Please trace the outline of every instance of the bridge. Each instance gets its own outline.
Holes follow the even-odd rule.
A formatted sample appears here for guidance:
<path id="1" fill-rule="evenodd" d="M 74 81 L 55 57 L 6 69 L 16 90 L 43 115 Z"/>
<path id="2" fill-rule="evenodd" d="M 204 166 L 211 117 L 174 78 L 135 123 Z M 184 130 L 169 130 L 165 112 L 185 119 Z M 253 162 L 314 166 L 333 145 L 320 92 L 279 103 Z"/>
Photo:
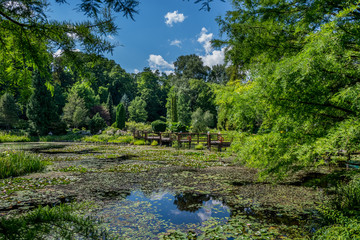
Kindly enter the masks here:
<path id="1" fill-rule="evenodd" d="M 185 132 L 187 133 L 178 132 L 174 133 L 164 132 L 157 132 L 159 133 L 144 131 L 134 131 L 133 133 L 134 139 L 143 139 L 146 141 L 157 141 L 159 145 L 168 144 L 166 145 L 171 145 L 175 142 L 177 142 L 178 146 L 187 145 L 190 149 L 193 144 L 202 144 L 206 146 L 208 150 L 211 150 L 212 146 L 216 146 L 220 152 L 222 148 L 230 147 L 232 140 L 226 139 L 227 138 L 226 134 L 216 133 L 193 133 Z"/>

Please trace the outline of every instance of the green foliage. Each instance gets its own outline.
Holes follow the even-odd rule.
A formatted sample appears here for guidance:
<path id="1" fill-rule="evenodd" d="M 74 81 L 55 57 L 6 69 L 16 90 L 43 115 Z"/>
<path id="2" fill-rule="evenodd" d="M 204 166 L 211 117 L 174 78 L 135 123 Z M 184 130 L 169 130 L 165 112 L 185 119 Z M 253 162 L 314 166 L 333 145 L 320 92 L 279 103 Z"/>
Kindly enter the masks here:
<path id="1" fill-rule="evenodd" d="M 177 100 L 176 96 L 171 96 L 171 121 L 174 122 L 178 122 L 178 117 L 177 104 Z"/>
<path id="2" fill-rule="evenodd" d="M 77 128 L 86 125 L 86 123 L 88 116 L 88 111 L 86 107 L 84 99 L 79 96 L 76 92 L 70 92 L 67 99 L 67 102 L 64 107 L 63 111 L 63 115 L 62 119 L 71 127 L 73 127 Z"/>
<path id="3" fill-rule="evenodd" d="M 141 122 L 145 122 L 147 118 L 146 106 L 146 102 L 139 97 L 137 97 L 130 103 L 129 110 L 130 121 Z"/>
<path id="4" fill-rule="evenodd" d="M 94 115 L 94 116 L 90 121 L 89 126 L 91 133 L 95 134 L 96 133 L 103 129 L 107 126 L 105 120 L 101 117 L 99 113 L 98 113 Z"/>
<path id="5" fill-rule="evenodd" d="M 195 148 L 197 150 L 203 150 L 204 149 L 204 145 L 200 143 L 201 144 L 196 145 Z"/>
<path id="6" fill-rule="evenodd" d="M 320 207 L 319 211 L 321 215 L 323 222 L 325 226 L 318 230 L 315 234 L 314 239 L 356 239 L 360 234 L 360 224 L 359 220 L 360 214 L 359 207 L 360 209 L 360 180 L 359 176 L 355 176 L 348 184 L 342 183 L 338 186 L 335 193 L 335 197 L 331 199 L 329 203 Z"/>
<path id="7" fill-rule="evenodd" d="M 155 140 L 154 139 L 151 143 L 151 146 L 157 146 L 158 144 L 159 143 Z"/>
<path id="8" fill-rule="evenodd" d="M 351 152 L 359 149 L 356 129 L 350 126 L 358 124 L 357 116 L 360 112 L 357 94 L 359 87 L 357 79 L 359 72 L 357 61 L 360 42 L 353 37 L 359 33 L 359 16 L 356 15 L 358 3 L 353 1 L 340 1 L 333 4 L 323 0 L 320 5 L 328 5 L 328 8 L 319 8 L 318 2 L 303 2 L 298 4 L 293 1 L 284 2 L 278 1 L 266 2 L 234 1 L 234 11 L 229 11 L 224 19 L 218 19 L 222 32 L 226 34 L 227 40 L 217 41 L 215 45 L 220 46 L 225 44 L 228 48 L 227 55 L 232 65 L 232 78 L 227 87 L 219 90 L 217 100 L 219 107 L 219 125 L 226 129 L 236 129 L 261 134 L 256 137 L 250 137 L 235 147 L 240 159 L 252 166 L 262 168 L 264 174 L 277 173 L 281 175 L 304 168 L 325 163 L 324 157 L 345 150 Z"/>
<path id="9" fill-rule="evenodd" d="M 114 107 L 111 93 L 109 93 L 108 96 L 107 100 L 106 107 L 109 112 L 110 116 L 110 125 L 111 125 L 115 122 L 116 118 L 116 115 L 114 114 L 115 110 L 114 112 Z"/>
<path id="10" fill-rule="evenodd" d="M 144 123 L 140 122 L 140 123 L 132 121 L 130 122 L 126 122 L 126 129 L 131 132 L 134 132 L 135 130 L 140 131 L 151 131 L 152 129 L 151 125 L 149 124 Z"/>
<path id="11" fill-rule="evenodd" d="M 16 135 L 9 133 L 4 132 L 0 132 L 0 143 L 3 142 L 30 142 L 31 140 L 28 136 L 22 135 Z"/>
<path id="12" fill-rule="evenodd" d="M 11 94 L 7 93 L 4 93 L 0 98 L 0 124 L 8 128 L 9 128 L 15 125 L 18 120 L 17 107 L 14 98 Z"/>
<path id="13" fill-rule="evenodd" d="M 190 54 L 192 55 L 187 55 L 178 57 L 176 61 L 174 63 L 175 68 L 175 72 L 178 76 L 186 78 L 200 79 L 205 80 L 207 76 L 210 69 L 209 67 L 203 65 L 203 62 L 200 57 L 194 54 Z"/>
<path id="14" fill-rule="evenodd" d="M 145 140 L 141 139 L 140 140 L 136 140 L 132 143 L 135 145 L 146 145 L 146 144 Z"/>
<path id="15" fill-rule="evenodd" d="M 170 123 L 168 127 L 171 132 L 186 132 L 188 131 L 188 127 L 184 125 L 180 122 L 173 122 L 171 123 Z"/>
<path id="16" fill-rule="evenodd" d="M 0 153 L 0 179 L 19 176 L 29 173 L 33 172 L 37 172 L 42 170 L 46 167 L 46 162 L 42 160 L 39 156 L 32 155 L 22 152 L 5 152 Z"/>
<path id="17" fill-rule="evenodd" d="M 110 239 L 109 235 L 106 230 L 100 227 L 98 221 L 91 217 L 85 217 L 78 211 L 88 207 L 84 204 L 78 204 L 66 205 L 62 204 L 54 207 L 44 206 L 46 207 L 39 207 L 32 211 L 17 217 L 12 217 L 8 218 L 2 217 L 0 221 L 0 237 L 3 239 L 17 239 L 21 240 L 40 239 L 54 238 L 61 239 L 73 239 L 77 238 L 92 239 Z"/>
<path id="18" fill-rule="evenodd" d="M 121 103 L 120 102 L 116 109 L 116 127 L 120 129 L 124 129 L 125 128 L 126 114 L 125 108 L 123 104 Z"/>
<path id="19" fill-rule="evenodd" d="M 33 132 L 41 135 L 45 135 L 52 131 L 52 127 L 59 121 L 59 116 L 57 115 L 56 108 L 55 104 L 50 92 L 45 85 L 46 80 L 40 73 L 36 72 L 33 78 L 33 93 L 31 97 L 28 105 L 26 114 L 28 118 Z"/>
<path id="20" fill-rule="evenodd" d="M 193 112 L 191 117 L 192 127 L 192 131 L 195 132 L 204 132 L 208 129 L 207 128 L 212 126 L 213 124 L 213 115 L 208 111 L 205 112 L 205 114 L 201 108 L 199 108 L 194 112 Z"/>
<path id="21" fill-rule="evenodd" d="M 157 120 L 153 122 L 152 121 L 151 126 L 153 131 L 156 132 L 165 132 L 167 127 L 167 126 L 166 122 L 164 122 L 160 120 Z"/>
<path id="22" fill-rule="evenodd" d="M 99 100 L 96 96 L 94 91 L 90 86 L 88 82 L 79 82 L 75 84 L 74 84 L 70 90 L 69 96 L 70 95 L 76 95 L 83 99 L 87 110 L 89 111 L 91 108 L 97 105 L 99 105 Z"/>

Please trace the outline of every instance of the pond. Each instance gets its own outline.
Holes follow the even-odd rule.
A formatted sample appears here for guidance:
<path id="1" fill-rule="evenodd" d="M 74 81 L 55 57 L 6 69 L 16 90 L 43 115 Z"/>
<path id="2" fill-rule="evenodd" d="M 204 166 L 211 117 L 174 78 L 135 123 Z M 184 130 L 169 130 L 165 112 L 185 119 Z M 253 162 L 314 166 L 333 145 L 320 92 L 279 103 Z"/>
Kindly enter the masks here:
<path id="1" fill-rule="evenodd" d="M 322 201 L 320 189 L 302 186 L 303 176 L 296 176 L 286 182 L 275 184 L 271 182 L 257 182 L 257 170 L 234 164 L 229 153 L 215 153 L 207 151 L 197 151 L 179 150 L 164 147 L 107 145 L 75 143 L 26 143 L 24 144 L 0 144 L 0 150 L 26 151 L 31 154 L 39 155 L 51 163 L 45 171 L 9 180 L 0 180 L 0 189 L 6 190 L 0 197 L 0 209 L 6 214 L 38 205 L 51 205 L 59 203 L 63 199 L 73 199 L 78 202 L 92 202 L 96 205 L 95 209 L 90 209 L 87 215 L 102 219 L 105 227 L 125 239 L 157 239 L 166 234 L 182 232 L 186 234 L 190 231 L 197 235 L 212 234 L 221 234 L 223 239 L 236 238 L 240 235 L 251 238 L 255 234 L 261 239 L 267 237 L 271 239 L 305 237 L 310 234 L 312 226 L 312 218 L 317 203 Z M 206 235 L 205 240 L 216 236 Z"/>
<path id="2" fill-rule="evenodd" d="M 208 195 L 202 194 L 192 194 L 190 193 L 178 194 L 165 190 L 156 192 L 146 193 L 140 190 L 134 190 L 125 199 L 117 201 L 112 201 L 97 212 L 97 216 L 101 217 L 108 225 L 110 229 L 125 237 L 133 238 L 142 237 L 155 237 L 159 233 L 168 231 L 170 229 L 193 230 L 197 229 L 205 222 L 209 220 L 215 220 L 221 223 L 226 223 L 230 216 L 230 208 L 220 201 Z"/>

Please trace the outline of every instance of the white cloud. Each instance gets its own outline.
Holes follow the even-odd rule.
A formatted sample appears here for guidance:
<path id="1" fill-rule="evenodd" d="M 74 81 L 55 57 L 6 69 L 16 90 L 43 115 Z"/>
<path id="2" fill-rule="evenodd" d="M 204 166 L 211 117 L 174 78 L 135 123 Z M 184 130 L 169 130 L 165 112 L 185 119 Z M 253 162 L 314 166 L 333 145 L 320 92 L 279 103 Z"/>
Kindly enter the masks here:
<path id="1" fill-rule="evenodd" d="M 213 37 L 213 34 L 211 33 L 207 34 L 208 31 L 204 26 L 201 31 L 200 36 L 197 41 L 202 44 L 206 52 L 206 54 L 210 53 L 211 49 L 212 51 L 211 41 Z"/>
<path id="2" fill-rule="evenodd" d="M 112 40 L 116 39 L 113 37 L 115 36 L 110 35 L 107 36 L 107 37 Z"/>
<path id="3" fill-rule="evenodd" d="M 53 55 L 53 57 L 60 57 L 63 52 L 63 50 L 62 49 L 58 49 Z"/>
<path id="4" fill-rule="evenodd" d="M 222 50 L 214 50 L 210 53 L 205 55 L 206 56 L 200 56 L 205 65 L 211 67 L 215 65 L 219 65 L 224 64 L 225 54 L 225 48 L 220 49 Z"/>
<path id="5" fill-rule="evenodd" d="M 133 73 L 134 72 L 136 74 L 140 72 L 138 69 L 134 69 Z"/>
<path id="6" fill-rule="evenodd" d="M 211 45 L 211 41 L 213 37 L 213 33 L 208 33 L 208 31 L 204 26 L 200 32 L 200 36 L 197 40 L 203 47 L 205 51 L 205 55 L 204 56 L 200 56 L 205 65 L 211 67 L 215 65 L 222 64 L 224 64 L 225 56 L 225 47 L 220 50 L 214 50 Z"/>
<path id="7" fill-rule="evenodd" d="M 148 60 L 150 68 L 153 69 L 165 70 L 174 69 L 174 65 L 169 63 L 166 61 L 164 59 L 161 55 L 157 55 L 151 54 Z"/>
<path id="8" fill-rule="evenodd" d="M 165 73 L 165 74 L 169 76 L 170 75 L 175 73 L 174 70 L 167 70 L 163 72 Z"/>
<path id="9" fill-rule="evenodd" d="M 173 13 L 169 12 L 164 16 L 166 20 L 165 22 L 168 26 L 172 27 L 173 25 L 173 23 L 180 23 L 184 21 L 186 17 L 186 16 L 183 15 L 185 14 L 180 13 L 179 14 L 177 10 L 173 12 L 171 12 Z"/>
<path id="10" fill-rule="evenodd" d="M 181 47 L 181 43 L 183 43 L 179 40 L 175 39 L 176 40 L 171 41 L 170 45 L 179 47 L 180 48 Z"/>

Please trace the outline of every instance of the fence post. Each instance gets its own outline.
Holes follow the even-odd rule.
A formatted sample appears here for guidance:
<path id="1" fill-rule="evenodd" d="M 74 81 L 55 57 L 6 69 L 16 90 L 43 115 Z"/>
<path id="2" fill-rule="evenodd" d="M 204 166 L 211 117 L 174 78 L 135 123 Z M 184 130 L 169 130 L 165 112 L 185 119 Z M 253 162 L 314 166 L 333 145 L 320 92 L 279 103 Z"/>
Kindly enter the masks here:
<path id="1" fill-rule="evenodd" d="M 211 150 L 211 136 L 209 131 L 207 134 L 207 140 L 208 150 L 212 151 Z"/>
<path id="2" fill-rule="evenodd" d="M 148 135 L 147 131 L 145 131 L 145 141 L 147 141 Z"/>

